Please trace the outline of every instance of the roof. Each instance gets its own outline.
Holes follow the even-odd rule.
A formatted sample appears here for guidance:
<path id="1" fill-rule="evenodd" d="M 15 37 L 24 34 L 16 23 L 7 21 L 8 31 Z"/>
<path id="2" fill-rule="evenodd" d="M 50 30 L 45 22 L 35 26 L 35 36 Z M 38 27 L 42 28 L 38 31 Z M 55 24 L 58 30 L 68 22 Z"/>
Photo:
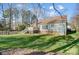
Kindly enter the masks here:
<path id="1" fill-rule="evenodd" d="M 66 21 L 67 20 L 67 16 L 61 16 L 63 17 L 59 16 L 55 16 L 55 17 L 48 18 L 46 19 L 42 19 L 38 21 L 39 24 L 43 24 L 56 23 L 62 21 Z"/>

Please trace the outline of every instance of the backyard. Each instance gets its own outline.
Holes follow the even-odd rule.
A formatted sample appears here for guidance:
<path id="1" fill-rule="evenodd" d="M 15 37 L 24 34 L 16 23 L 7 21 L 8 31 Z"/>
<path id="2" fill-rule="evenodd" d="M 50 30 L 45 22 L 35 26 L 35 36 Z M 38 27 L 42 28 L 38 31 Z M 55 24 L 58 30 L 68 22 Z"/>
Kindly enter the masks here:
<path id="1" fill-rule="evenodd" d="M 22 34 L 8 35 L 0 35 L 0 49 L 1 53 L 0 54 L 5 54 L 3 55 L 8 54 L 19 54 L 17 55 L 22 54 L 26 54 L 24 55 L 36 53 L 37 54 L 62 54 L 66 55 L 64 54 L 68 55 L 66 54 L 75 55 L 75 54 L 78 55 L 79 53 L 79 36 L 78 38 L 79 34 L 79 33 L 73 33 L 75 34 L 71 34 L 64 36 L 56 36 L 49 34 L 51 35 L 45 34 L 34 34 L 36 35 L 32 34 Z"/>

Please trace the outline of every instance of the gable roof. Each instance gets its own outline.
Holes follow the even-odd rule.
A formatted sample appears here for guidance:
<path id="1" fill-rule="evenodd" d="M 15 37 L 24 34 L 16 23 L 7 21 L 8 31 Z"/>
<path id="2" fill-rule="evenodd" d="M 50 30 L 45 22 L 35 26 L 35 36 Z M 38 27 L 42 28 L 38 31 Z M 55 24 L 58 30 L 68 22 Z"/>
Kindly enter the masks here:
<path id="1" fill-rule="evenodd" d="M 46 19 L 42 19 L 38 21 L 38 24 L 43 24 L 56 23 L 62 21 L 66 21 L 67 20 L 67 16 L 61 16 L 63 17 L 59 16 L 55 16 L 55 17 L 48 18 Z"/>

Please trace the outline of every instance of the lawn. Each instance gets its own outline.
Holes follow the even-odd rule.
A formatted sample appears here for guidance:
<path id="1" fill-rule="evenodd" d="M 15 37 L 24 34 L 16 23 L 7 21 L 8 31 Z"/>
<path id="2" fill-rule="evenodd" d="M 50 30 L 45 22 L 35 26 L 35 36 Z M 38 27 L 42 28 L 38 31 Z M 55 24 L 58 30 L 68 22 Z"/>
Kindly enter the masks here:
<path id="1" fill-rule="evenodd" d="M 78 56 L 79 52 L 79 38 L 78 37 L 79 33 L 74 33 L 76 34 L 72 34 L 65 36 L 61 36 L 47 35 L 31 35 L 33 34 L 29 35 L 23 34 L 9 35 L 0 35 L 0 51 L 7 50 L 8 49 L 23 48 L 34 49 L 45 52 L 61 52 L 65 54 L 77 54 Z"/>

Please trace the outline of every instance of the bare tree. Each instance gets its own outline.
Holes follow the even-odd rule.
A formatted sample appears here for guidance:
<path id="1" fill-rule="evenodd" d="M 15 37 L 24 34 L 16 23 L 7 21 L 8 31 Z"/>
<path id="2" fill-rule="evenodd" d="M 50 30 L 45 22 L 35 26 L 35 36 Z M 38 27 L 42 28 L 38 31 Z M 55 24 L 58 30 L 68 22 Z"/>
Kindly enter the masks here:
<path id="1" fill-rule="evenodd" d="M 62 20 L 62 15 L 56 8 L 54 3 L 52 4 L 54 9 L 61 17 Z"/>
<path id="2" fill-rule="evenodd" d="M 56 8 L 54 3 L 52 3 L 54 10 L 60 15 L 62 22 L 63 27 L 64 26 L 63 23 L 63 19 L 62 21 L 63 17 L 62 14 L 61 14 L 57 8 Z M 65 36 L 67 33 L 67 21 L 66 19 L 65 28 Z"/>
<path id="3" fill-rule="evenodd" d="M 2 12 L 2 18 L 4 19 L 2 19 L 4 23 L 3 22 L 4 26 L 3 24 L 4 27 L 4 31 L 6 27 L 6 22 L 4 14 L 4 8 L 3 4 L 1 4 Z"/>
<path id="4" fill-rule="evenodd" d="M 75 10 L 76 8 L 76 10 L 74 14 L 73 20 L 74 22 L 75 28 L 76 26 L 76 31 L 79 32 L 79 3 L 77 3 L 76 6 Z"/>
<path id="5" fill-rule="evenodd" d="M 10 11 L 9 20 L 9 30 L 11 30 L 11 25 L 13 17 L 12 16 L 12 3 L 8 4 L 10 10 L 9 13 Z"/>
<path id="6" fill-rule="evenodd" d="M 35 22 L 36 26 L 36 29 L 38 29 L 38 22 L 40 15 L 41 17 L 42 12 L 41 11 L 42 9 L 40 8 L 42 8 L 40 3 L 36 3 L 38 4 L 32 4 L 33 10 L 33 12 L 36 16 L 37 17 Z"/>

